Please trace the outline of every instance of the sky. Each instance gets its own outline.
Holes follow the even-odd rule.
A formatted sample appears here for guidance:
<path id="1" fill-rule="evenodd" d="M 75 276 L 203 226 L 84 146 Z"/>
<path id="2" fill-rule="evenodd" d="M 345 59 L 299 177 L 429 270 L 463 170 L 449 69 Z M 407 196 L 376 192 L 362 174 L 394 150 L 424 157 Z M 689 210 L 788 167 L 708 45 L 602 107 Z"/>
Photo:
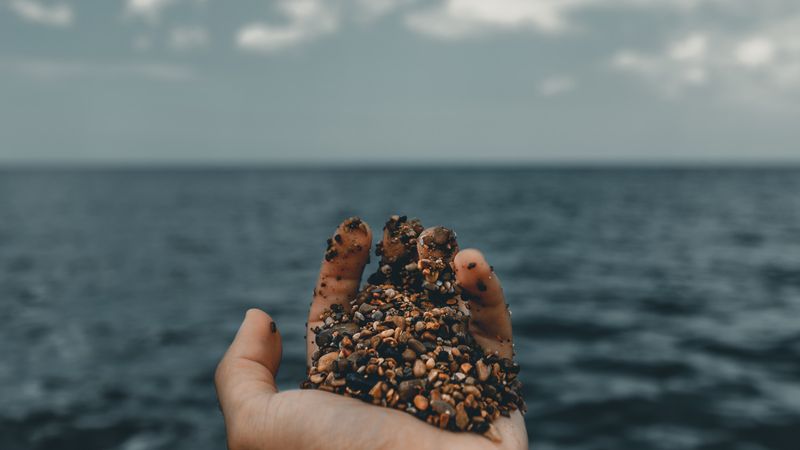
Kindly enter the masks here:
<path id="1" fill-rule="evenodd" d="M 241 0 L 0 0 L 0 164 L 100 163 L 277 164 L 311 163 L 346 165 L 366 163 L 451 164 L 584 163 L 800 163 L 800 4 L 795 0 Z"/>

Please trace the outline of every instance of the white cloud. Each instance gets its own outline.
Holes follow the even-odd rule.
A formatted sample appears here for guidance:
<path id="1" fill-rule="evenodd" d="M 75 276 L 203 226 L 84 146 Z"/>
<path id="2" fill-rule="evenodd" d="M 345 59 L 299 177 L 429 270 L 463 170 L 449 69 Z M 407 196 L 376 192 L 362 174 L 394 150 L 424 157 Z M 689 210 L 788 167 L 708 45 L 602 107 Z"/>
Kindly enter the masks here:
<path id="1" fill-rule="evenodd" d="M 286 16 L 287 22 L 282 25 L 274 25 L 262 23 L 253 23 L 246 25 L 239 30 L 236 37 L 236 43 L 243 50 L 267 53 L 278 51 L 319 37 L 337 31 L 339 24 L 339 16 L 337 7 L 323 0 L 283 0 L 278 3 L 279 10 Z"/>
<path id="2" fill-rule="evenodd" d="M 775 56 L 775 45 L 772 40 L 766 37 L 753 37 L 742 42 L 735 48 L 735 59 L 743 66 L 754 68 L 763 66 L 773 63 Z"/>
<path id="3" fill-rule="evenodd" d="M 125 11 L 126 14 L 132 17 L 139 18 L 149 22 L 153 23 L 158 21 L 163 11 L 169 6 L 175 3 L 175 0 L 127 0 Z"/>
<path id="4" fill-rule="evenodd" d="M 567 27 L 566 13 L 587 0 L 565 0 L 561 1 L 543 0 L 446 0 L 436 6 L 411 13 L 406 17 L 406 23 L 412 30 L 435 37 L 450 40 L 479 35 L 492 31 L 530 29 L 551 33 L 562 31 Z"/>
<path id="5" fill-rule="evenodd" d="M 414 31 L 436 38 L 447 40 L 455 40 L 486 35 L 491 33 L 532 30 L 547 34 L 558 34 L 581 28 L 574 23 L 573 16 L 580 12 L 591 10 L 600 10 L 656 12 L 663 10 L 689 14 L 695 11 L 702 5 L 729 2 L 738 0 L 439 0 L 435 5 L 409 12 L 405 19 L 406 25 Z"/>
<path id="6" fill-rule="evenodd" d="M 172 49 L 179 51 L 189 51 L 208 46 L 209 40 L 208 32 L 204 28 L 197 26 L 181 26 L 171 29 L 169 37 L 169 44 Z"/>
<path id="7" fill-rule="evenodd" d="M 610 63 L 616 70 L 635 75 L 657 90 L 669 96 L 679 96 L 691 87 L 704 86 L 716 94 L 728 99 L 740 100 L 749 104 L 760 103 L 767 105 L 795 102 L 800 94 L 800 36 L 797 32 L 800 27 L 800 16 L 765 21 L 744 31 L 730 31 L 718 29 L 710 33 L 693 33 L 666 45 L 662 51 L 646 52 L 627 49 L 617 52 Z"/>
<path id="8" fill-rule="evenodd" d="M 700 61 L 704 60 L 707 54 L 708 40 L 706 35 L 701 33 L 693 33 L 685 38 L 672 43 L 669 48 L 669 56 L 673 59 L 679 61 Z"/>
<path id="9" fill-rule="evenodd" d="M 679 94 L 689 87 L 704 85 L 708 79 L 708 38 L 706 34 L 694 32 L 684 37 L 670 42 L 661 53 L 649 54 L 632 50 L 621 50 L 612 58 L 612 66 L 617 70 L 638 75 L 669 96 L 674 96 Z"/>
<path id="10" fill-rule="evenodd" d="M 541 96 L 548 97 L 556 96 L 567 93 L 575 89 L 577 85 L 576 81 L 572 77 L 561 75 L 550 77 L 541 81 L 538 86 L 538 91 Z"/>
<path id="11" fill-rule="evenodd" d="M 9 7 L 20 17 L 30 22 L 49 26 L 62 27 L 70 26 L 73 22 L 74 18 L 73 11 L 69 5 L 61 3 L 58 4 L 46 5 L 34 0 L 13 0 L 9 3 Z"/>
<path id="12" fill-rule="evenodd" d="M 170 82 L 177 82 L 190 80 L 196 78 L 195 72 L 187 66 L 158 62 L 124 63 L 103 63 L 80 61 L 42 60 L 15 60 L 11 61 L 0 61 L 0 71 L 12 72 L 43 81 L 59 81 L 71 79 L 99 77 L 104 78 L 115 77 L 129 77 Z"/>

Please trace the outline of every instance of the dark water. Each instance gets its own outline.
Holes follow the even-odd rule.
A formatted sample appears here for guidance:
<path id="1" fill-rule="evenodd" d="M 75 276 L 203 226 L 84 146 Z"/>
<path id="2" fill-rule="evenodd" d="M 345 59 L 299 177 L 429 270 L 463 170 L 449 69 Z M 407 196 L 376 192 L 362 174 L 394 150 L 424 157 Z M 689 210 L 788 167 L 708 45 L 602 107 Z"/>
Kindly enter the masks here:
<path id="1" fill-rule="evenodd" d="M 261 306 L 276 318 L 284 335 L 284 360 L 278 380 L 284 388 L 295 387 L 304 370 L 303 324 L 325 239 L 341 218 L 358 213 L 378 230 L 387 216 L 397 211 L 456 228 L 462 245 L 482 248 L 503 279 L 513 314 L 516 339 L 530 410 L 526 419 L 533 449 L 797 449 L 800 444 L 800 171 L 583 170 L 406 172 L 338 171 L 170 171 L 0 172 L 0 449 L 223 449 L 224 432 L 212 384 L 213 370 L 248 307 Z"/>

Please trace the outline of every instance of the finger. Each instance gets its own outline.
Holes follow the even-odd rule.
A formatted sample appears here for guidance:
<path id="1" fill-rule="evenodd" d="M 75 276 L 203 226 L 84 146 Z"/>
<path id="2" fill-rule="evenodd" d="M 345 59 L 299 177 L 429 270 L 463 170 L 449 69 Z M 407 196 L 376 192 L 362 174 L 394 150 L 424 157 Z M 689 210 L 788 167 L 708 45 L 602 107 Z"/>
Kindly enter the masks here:
<path id="1" fill-rule="evenodd" d="M 257 309 L 249 309 L 231 345 L 219 364 L 215 374 L 215 383 L 220 404 L 224 414 L 241 409 L 242 404 L 254 397 L 268 396 L 278 391 L 275 382 L 282 354 L 281 337 L 274 320 L 266 313 Z"/>
<path id="2" fill-rule="evenodd" d="M 419 236 L 417 243 L 417 247 L 420 259 L 432 259 L 430 260 L 440 259 L 447 263 L 451 261 L 453 257 L 458 251 L 458 246 L 455 232 L 447 228 L 440 226 L 436 226 L 425 229 Z"/>
<path id="3" fill-rule="evenodd" d="M 404 264 L 416 259 L 417 238 L 424 229 L 418 219 L 409 219 L 405 216 L 393 215 L 386 223 L 383 229 L 383 237 L 378 249 L 378 253 L 381 257 L 381 265 L 385 264 L 394 265 L 399 263 Z"/>
<path id="4" fill-rule="evenodd" d="M 470 331 L 478 343 L 487 352 L 497 352 L 499 356 L 510 359 L 513 355 L 512 330 L 510 316 L 500 282 L 490 266 L 479 251 L 474 249 L 467 249 L 460 252 L 455 256 L 454 265 L 457 280 L 462 289 L 462 297 L 469 302 L 470 314 Z"/>
<path id="5" fill-rule="evenodd" d="M 328 246 L 321 267 L 317 284 L 315 288 L 307 325 L 307 353 L 309 360 L 316 347 L 313 329 L 321 324 L 320 315 L 334 304 L 342 305 L 346 311 L 350 308 L 349 302 L 357 293 L 364 268 L 368 262 L 372 238 L 371 231 L 367 224 L 357 217 L 353 217 L 345 220 L 337 229 L 332 238 L 328 240 Z"/>

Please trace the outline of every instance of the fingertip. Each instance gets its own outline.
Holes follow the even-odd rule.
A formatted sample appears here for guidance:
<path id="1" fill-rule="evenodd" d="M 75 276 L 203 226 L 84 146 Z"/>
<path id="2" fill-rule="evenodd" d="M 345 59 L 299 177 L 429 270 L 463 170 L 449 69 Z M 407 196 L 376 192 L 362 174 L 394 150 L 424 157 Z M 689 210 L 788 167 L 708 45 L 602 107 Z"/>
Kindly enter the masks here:
<path id="1" fill-rule="evenodd" d="M 456 233 L 454 231 L 442 226 L 436 226 L 425 229 L 420 235 L 417 240 L 419 259 L 442 259 L 449 263 L 458 252 L 459 250 Z"/>
<path id="2" fill-rule="evenodd" d="M 368 257 L 372 241 L 372 232 L 368 224 L 355 215 L 343 221 L 337 228 L 335 233 L 327 242 L 328 246 L 325 253 L 324 258 L 326 262 L 336 265 L 341 265 L 349 260 L 355 260 L 357 264 L 362 262 L 360 259 Z"/>
<path id="3" fill-rule="evenodd" d="M 475 249 L 466 249 L 459 252 L 454 259 L 454 267 L 456 274 L 456 278 L 460 286 L 475 298 L 484 302 L 494 303 L 498 301 L 503 301 L 502 289 L 498 279 L 491 266 L 480 251 Z"/>
<path id="4" fill-rule="evenodd" d="M 246 311 L 244 319 L 230 348 L 231 356 L 252 360 L 264 365 L 275 377 L 279 368 L 282 352 L 282 344 L 280 332 L 276 322 L 268 313 L 256 308 L 251 308 Z"/>

